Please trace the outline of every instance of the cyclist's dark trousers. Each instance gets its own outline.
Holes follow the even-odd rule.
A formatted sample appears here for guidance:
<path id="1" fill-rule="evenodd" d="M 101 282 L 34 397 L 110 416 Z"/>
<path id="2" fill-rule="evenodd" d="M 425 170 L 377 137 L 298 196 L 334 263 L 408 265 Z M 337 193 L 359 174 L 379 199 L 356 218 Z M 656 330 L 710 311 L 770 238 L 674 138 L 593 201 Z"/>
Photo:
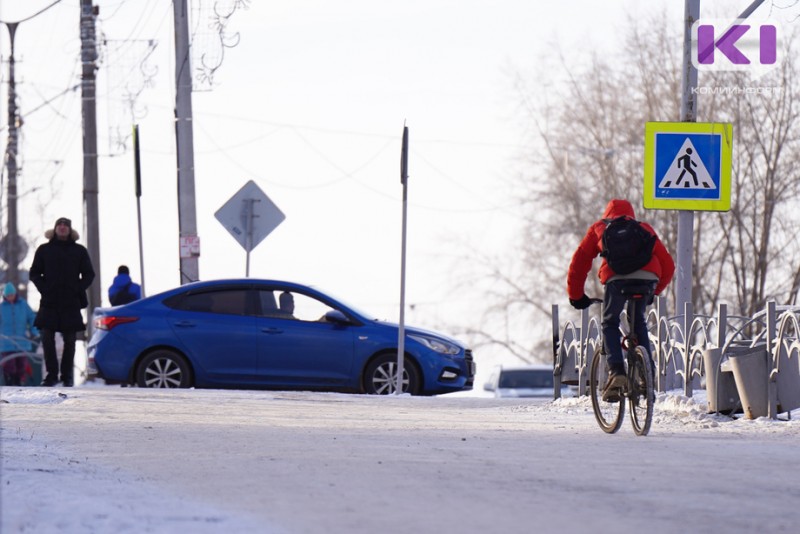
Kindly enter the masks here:
<path id="1" fill-rule="evenodd" d="M 59 366 L 57 355 L 55 340 L 55 331 L 47 329 L 41 329 L 41 334 L 47 377 L 48 380 L 57 381 Z M 64 343 L 60 368 L 62 380 L 73 381 L 73 369 L 76 340 L 76 332 L 62 332 L 62 337 Z"/>
<path id="2" fill-rule="evenodd" d="M 656 282 L 651 280 L 625 279 L 619 279 L 608 282 L 605 287 L 602 324 L 604 347 L 609 365 L 622 365 L 624 361 L 621 344 L 620 321 L 620 316 L 626 304 L 626 297 L 620 293 L 623 287 L 631 285 L 640 285 L 644 283 L 650 283 L 654 287 Z M 634 332 L 638 340 L 638 344 L 643 346 L 649 351 L 651 350 L 646 321 L 646 300 L 637 300 L 635 313 Z"/>

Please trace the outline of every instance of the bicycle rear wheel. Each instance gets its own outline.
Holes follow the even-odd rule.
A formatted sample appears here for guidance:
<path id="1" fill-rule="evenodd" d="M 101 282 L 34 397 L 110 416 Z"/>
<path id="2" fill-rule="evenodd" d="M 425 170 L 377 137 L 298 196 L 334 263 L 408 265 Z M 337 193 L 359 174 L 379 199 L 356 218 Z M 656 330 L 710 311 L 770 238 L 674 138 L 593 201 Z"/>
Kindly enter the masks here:
<path id="1" fill-rule="evenodd" d="M 625 396 L 621 397 L 619 401 L 614 403 L 602 401 L 602 390 L 607 378 L 608 373 L 605 356 L 598 346 L 593 356 L 590 368 L 590 393 L 594 414 L 597 421 L 602 430 L 607 433 L 614 433 L 620 428 L 623 418 L 625 403 Z"/>
<path id="2" fill-rule="evenodd" d="M 637 346 L 634 353 L 634 358 L 629 367 L 628 377 L 630 386 L 629 399 L 629 411 L 632 425 L 635 433 L 639 436 L 647 435 L 651 426 L 655 399 L 653 384 L 652 362 L 649 354 L 643 346 Z"/>

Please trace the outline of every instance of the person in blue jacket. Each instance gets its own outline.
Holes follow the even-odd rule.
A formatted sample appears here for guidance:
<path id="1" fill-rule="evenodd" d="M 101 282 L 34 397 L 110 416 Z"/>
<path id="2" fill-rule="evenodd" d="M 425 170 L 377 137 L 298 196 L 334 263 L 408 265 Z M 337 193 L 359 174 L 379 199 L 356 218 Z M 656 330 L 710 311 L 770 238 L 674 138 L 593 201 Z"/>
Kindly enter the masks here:
<path id="1" fill-rule="evenodd" d="M 112 284 L 108 290 L 108 295 L 110 303 L 114 306 L 125 304 L 141 299 L 141 286 L 132 282 L 130 275 L 129 268 L 124 265 L 120 265 L 118 269 L 118 273 L 115 277 Z"/>
<path id="2" fill-rule="evenodd" d="M 33 352 L 35 345 L 31 338 L 39 337 L 39 330 L 33 325 L 36 315 L 30 307 L 26 300 L 20 297 L 13 283 L 9 282 L 3 288 L 3 297 L 0 303 L 0 353 L 0 359 L 4 359 L 3 370 L 5 384 L 11 386 L 21 386 L 30 373 L 30 366 L 27 355 L 5 359 L 11 354 Z"/>

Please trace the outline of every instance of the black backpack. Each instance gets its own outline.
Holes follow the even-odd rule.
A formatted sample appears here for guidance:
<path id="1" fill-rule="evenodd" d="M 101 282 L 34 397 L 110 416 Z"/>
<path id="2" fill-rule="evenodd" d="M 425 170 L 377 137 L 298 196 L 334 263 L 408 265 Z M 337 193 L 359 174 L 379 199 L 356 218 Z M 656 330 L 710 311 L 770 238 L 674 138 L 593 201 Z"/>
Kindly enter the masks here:
<path id="1" fill-rule="evenodd" d="M 602 220 L 606 225 L 602 238 L 602 251 L 600 255 L 605 258 L 609 266 L 615 273 L 624 275 L 629 274 L 645 266 L 652 257 L 653 249 L 657 238 L 634 219 L 626 216 L 622 216 L 611 219 Z"/>
<path id="2" fill-rule="evenodd" d="M 136 296 L 130 292 L 131 282 L 129 282 L 113 296 L 110 300 L 111 304 L 115 306 L 126 304 L 137 300 Z"/>

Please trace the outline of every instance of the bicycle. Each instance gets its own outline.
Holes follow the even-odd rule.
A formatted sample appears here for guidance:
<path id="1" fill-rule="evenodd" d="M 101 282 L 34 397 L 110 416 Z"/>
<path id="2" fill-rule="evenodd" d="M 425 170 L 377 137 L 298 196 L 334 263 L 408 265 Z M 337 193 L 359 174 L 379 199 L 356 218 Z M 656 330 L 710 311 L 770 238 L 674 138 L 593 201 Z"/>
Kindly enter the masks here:
<path id="1" fill-rule="evenodd" d="M 627 298 L 626 309 L 628 332 L 623 338 L 622 345 L 625 358 L 627 384 L 619 391 L 619 402 L 607 402 L 602 399 L 603 390 L 608 373 L 604 343 L 600 344 L 595 351 L 592 359 L 589 379 L 591 400 L 595 417 L 602 430 L 607 433 L 614 433 L 618 431 L 624 418 L 626 399 L 628 403 L 631 422 L 636 436 L 647 436 L 652 423 L 653 407 L 655 400 L 653 366 L 648 350 L 638 344 L 634 331 L 634 307 L 638 301 L 646 301 L 652 293 L 652 286 L 645 284 L 624 288 L 621 293 Z M 599 299 L 592 299 L 593 302 L 604 302 Z"/>

